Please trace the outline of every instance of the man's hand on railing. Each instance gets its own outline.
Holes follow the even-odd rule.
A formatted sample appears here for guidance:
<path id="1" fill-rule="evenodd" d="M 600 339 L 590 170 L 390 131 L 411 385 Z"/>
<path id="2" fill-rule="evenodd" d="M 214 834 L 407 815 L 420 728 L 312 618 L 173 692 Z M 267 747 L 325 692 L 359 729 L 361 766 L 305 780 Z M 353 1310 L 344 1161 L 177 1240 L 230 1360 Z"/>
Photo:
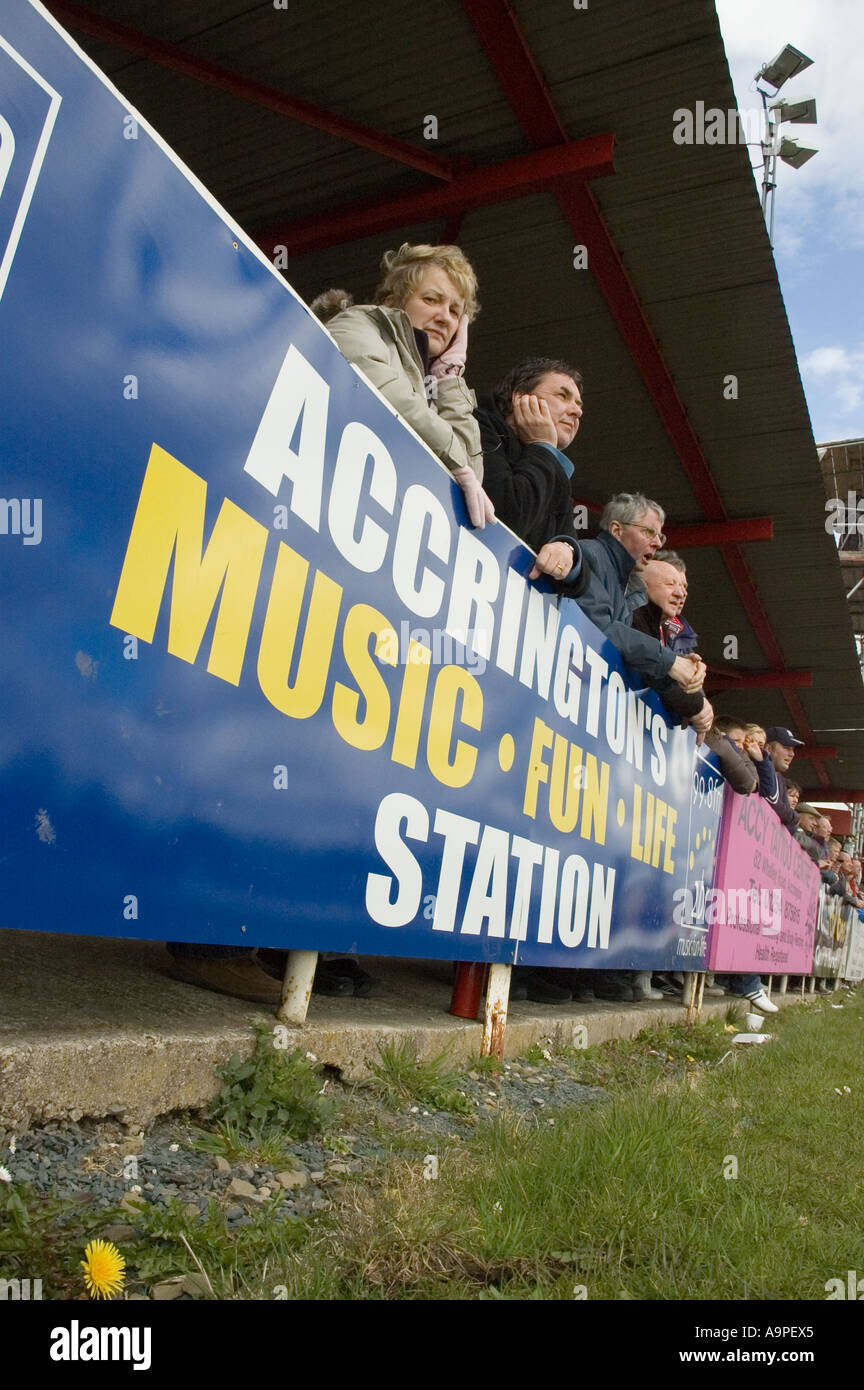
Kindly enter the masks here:
<path id="1" fill-rule="evenodd" d="M 466 465 L 452 471 L 452 476 L 462 489 L 469 518 L 473 526 L 483 530 L 486 523 L 495 524 L 496 520 L 494 507 L 473 470 Z"/>
<path id="2" fill-rule="evenodd" d="M 563 581 L 573 568 L 575 561 L 574 547 L 566 542 L 558 541 L 552 541 L 542 546 L 535 560 L 534 565 L 528 576 L 529 579 L 535 579 L 544 574 L 557 581 Z"/>
<path id="3" fill-rule="evenodd" d="M 697 657 L 688 655 L 677 657 L 668 673 L 689 694 L 701 689 L 706 673 L 706 665 Z"/>

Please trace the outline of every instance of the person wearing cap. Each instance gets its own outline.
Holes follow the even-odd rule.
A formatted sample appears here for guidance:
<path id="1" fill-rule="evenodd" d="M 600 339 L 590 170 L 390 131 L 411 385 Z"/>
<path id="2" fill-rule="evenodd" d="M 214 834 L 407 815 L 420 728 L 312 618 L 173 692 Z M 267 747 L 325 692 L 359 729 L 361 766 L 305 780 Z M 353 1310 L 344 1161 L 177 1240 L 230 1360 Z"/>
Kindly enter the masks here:
<path id="1" fill-rule="evenodd" d="M 795 755 L 795 748 L 805 745 L 785 726 L 771 726 L 765 730 L 765 748 L 761 756 L 757 756 L 752 744 L 748 744 L 747 750 L 756 765 L 759 782 L 759 792 L 773 808 L 783 824 L 792 835 L 798 827 L 798 817 L 789 803 L 783 774 L 787 771 Z"/>
<path id="2" fill-rule="evenodd" d="M 827 858 L 823 851 L 823 847 L 814 836 L 813 832 L 818 828 L 819 814 L 809 803 L 798 803 L 796 810 L 799 822 L 798 828 L 794 833 L 794 837 L 817 866 L 821 869 L 827 865 Z"/>

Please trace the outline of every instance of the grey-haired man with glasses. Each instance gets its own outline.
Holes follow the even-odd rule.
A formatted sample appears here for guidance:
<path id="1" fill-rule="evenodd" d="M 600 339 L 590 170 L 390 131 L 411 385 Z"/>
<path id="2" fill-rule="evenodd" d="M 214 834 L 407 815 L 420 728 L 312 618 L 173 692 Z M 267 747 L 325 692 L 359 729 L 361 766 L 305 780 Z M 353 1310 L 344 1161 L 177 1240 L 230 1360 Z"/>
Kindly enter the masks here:
<path id="1" fill-rule="evenodd" d="M 687 692 L 702 689 L 706 667 L 696 655 L 677 655 L 655 638 L 631 627 L 632 612 L 648 598 L 643 588 L 628 591 L 629 582 L 666 542 L 662 527 L 666 516 L 661 506 L 640 493 L 619 493 L 607 502 L 600 521 L 600 533 L 596 539 L 577 541 L 575 564 L 563 583 L 585 613 L 619 650 L 626 662 L 662 697 L 675 683 Z"/>

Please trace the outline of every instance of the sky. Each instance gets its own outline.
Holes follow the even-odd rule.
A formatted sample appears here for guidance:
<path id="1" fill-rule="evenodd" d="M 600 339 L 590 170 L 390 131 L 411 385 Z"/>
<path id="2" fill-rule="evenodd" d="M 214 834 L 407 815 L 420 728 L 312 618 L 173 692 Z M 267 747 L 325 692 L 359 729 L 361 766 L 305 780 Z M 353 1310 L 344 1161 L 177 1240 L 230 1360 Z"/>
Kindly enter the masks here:
<path id="1" fill-rule="evenodd" d="M 762 107 L 753 76 L 789 42 L 813 60 L 813 66 L 785 84 L 780 97 L 814 96 L 817 102 L 818 125 L 783 125 L 783 132 L 820 152 L 797 171 L 779 161 L 775 211 L 775 258 L 817 443 L 864 437 L 864 3 L 860 0 L 715 0 L 739 108 L 748 112 Z M 758 146 L 750 149 L 754 164 L 762 161 Z"/>

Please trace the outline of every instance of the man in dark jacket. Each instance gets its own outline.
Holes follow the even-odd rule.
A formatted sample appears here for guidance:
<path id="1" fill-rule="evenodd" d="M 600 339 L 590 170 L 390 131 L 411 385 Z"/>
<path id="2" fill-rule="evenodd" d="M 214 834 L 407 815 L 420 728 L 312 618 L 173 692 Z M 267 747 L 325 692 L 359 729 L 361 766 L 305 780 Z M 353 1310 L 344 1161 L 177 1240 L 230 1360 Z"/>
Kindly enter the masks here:
<path id="1" fill-rule="evenodd" d="M 633 609 L 627 595 L 628 582 L 635 569 L 641 569 L 663 544 L 662 525 L 665 516 L 661 507 L 640 494 L 621 493 L 612 498 L 604 508 L 597 540 L 576 541 L 577 557 L 572 569 L 562 580 L 564 592 L 572 595 L 586 614 L 620 651 L 624 659 L 662 699 L 669 694 L 675 699 L 680 688 L 691 693 L 701 689 L 705 673 L 705 666 L 696 655 L 677 656 L 656 637 L 639 631 L 632 625 Z"/>
<path id="2" fill-rule="evenodd" d="M 685 596 L 682 584 L 682 571 L 670 560 L 661 558 L 674 552 L 659 552 L 656 556 L 645 563 L 639 577 L 644 588 L 646 601 L 633 609 L 631 623 L 636 630 L 656 638 L 675 655 L 681 654 L 674 642 L 681 640 L 684 625 L 679 613 Z M 667 689 L 663 697 L 668 709 L 693 726 L 698 734 L 706 735 L 713 721 L 713 709 L 700 689 L 689 693 L 677 685 Z M 696 635 L 687 624 L 693 639 L 692 645 L 687 643 L 687 652 L 696 649 Z"/>
<path id="3" fill-rule="evenodd" d="M 521 362 L 501 381 L 490 396 L 481 396 L 475 413 L 479 422 L 483 449 L 484 486 L 498 517 L 538 553 L 548 545 L 551 553 L 537 571 L 559 578 L 573 563 L 569 549 L 550 543 L 575 539 L 570 482 L 574 466 L 563 451 L 574 441 L 582 415 L 581 374 L 562 360 L 538 357 Z"/>
<path id="4" fill-rule="evenodd" d="M 795 748 L 804 746 L 787 727 L 771 726 L 765 730 L 766 737 L 765 752 L 761 762 L 757 762 L 757 773 L 759 777 L 759 791 L 773 807 L 785 827 L 793 836 L 798 827 L 798 816 L 789 804 L 783 773 L 787 772 L 795 755 Z"/>

